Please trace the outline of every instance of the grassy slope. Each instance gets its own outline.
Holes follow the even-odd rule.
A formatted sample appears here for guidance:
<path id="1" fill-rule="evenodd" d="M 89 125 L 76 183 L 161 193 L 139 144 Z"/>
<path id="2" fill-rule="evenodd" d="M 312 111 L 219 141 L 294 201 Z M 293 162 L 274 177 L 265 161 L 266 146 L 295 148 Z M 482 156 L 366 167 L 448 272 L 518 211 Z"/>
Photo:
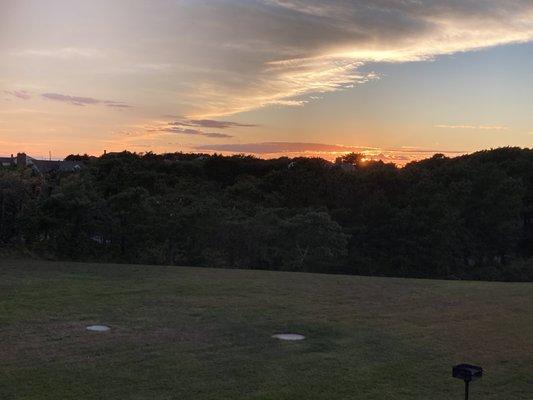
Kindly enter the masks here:
<path id="1" fill-rule="evenodd" d="M 484 379 L 473 385 L 474 399 L 532 399 L 533 388 L 533 284 L 431 281 L 231 270 L 17 261 L 0 261 L 0 399 L 430 399 L 461 399 L 462 383 L 449 377 L 452 364 L 464 361 L 481 364 L 487 370 Z M 271 333 L 293 330 L 309 336 L 305 342 L 282 342 L 271 339 Z M 113 327 L 112 332 L 101 334 L 86 332 L 83 327 L 93 323 L 106 323 Z"/>

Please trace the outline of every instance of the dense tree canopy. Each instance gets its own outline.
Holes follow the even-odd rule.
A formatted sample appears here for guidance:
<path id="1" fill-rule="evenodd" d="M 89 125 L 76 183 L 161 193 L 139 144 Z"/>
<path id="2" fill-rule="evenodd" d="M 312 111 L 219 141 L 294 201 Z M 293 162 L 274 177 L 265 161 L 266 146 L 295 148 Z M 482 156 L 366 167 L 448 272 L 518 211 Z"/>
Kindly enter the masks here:
<path id="1" fill-rule="evenodd" d="M 517 280 L 533 280 L 533 149 L 503 148 L 455 158 L 440 155 L 399 168 L 382 162 L 366 161 L 357 153 L 344 156 L 332 163 L 316 158 L 284 158 L 264 160 L 248 156 L 229 156 L 173 153 L 160 155 L 123 152 L 96 157 L 72 155 L 68 159 L 85 161 L 85 167 L 79 172 L 36 176 L 28 170 L 0 167 L 0 243 L 5 247 L 21 246 L 43 256 L 63 259 L 270 269 L 401 276 Z"/>

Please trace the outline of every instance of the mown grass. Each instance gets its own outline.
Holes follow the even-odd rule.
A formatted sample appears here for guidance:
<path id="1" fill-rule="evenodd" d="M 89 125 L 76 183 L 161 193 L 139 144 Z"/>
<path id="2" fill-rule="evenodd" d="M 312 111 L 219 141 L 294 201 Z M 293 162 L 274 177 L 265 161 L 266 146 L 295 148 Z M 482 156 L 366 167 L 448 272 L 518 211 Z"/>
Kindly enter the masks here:
<path id="1" fill-rule="evenodd" d="M 533 284 L 416 280 L 294 273 L 128 265 L 116 265 L 0 260 L 0 399 L 380 399 L 461 399 L 463 384 L 451 378 L 451 366 L 462 361 L 483 365 L 486 377 L 472 386 L 474 399 L 531 399 L 533 395 Z M 303 333 L 309 338 L 302 342 L 282 342 L 271 338 L 271 334 L 285 331 Z M 102 334 L 87 332 L 84 326 L 95 323 L 109 324 L 113 330 Z"/>

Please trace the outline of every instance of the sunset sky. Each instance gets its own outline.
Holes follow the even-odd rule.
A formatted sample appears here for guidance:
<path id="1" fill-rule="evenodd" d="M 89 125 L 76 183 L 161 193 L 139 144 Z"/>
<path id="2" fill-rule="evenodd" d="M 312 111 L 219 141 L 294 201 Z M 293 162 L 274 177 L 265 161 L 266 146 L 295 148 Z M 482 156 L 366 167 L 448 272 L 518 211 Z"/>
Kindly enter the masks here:
<path id="1" fill-rule="evenodd" d="M 529 0 L 210 0 L 0 0 L 0 156 L 23 151 L 33 156 L 61 158 L 71 153 L 100 154 L 104 151 L 169 152 L 179 151 L 252 153 L 264 157 L 307 154 L 332 158 L 342 152 L 359 151 L 371 157 L 401 163 L 440 152 L 452 155 L 506 145 L 529 147 L 533 146 L 533 1 Z"/>

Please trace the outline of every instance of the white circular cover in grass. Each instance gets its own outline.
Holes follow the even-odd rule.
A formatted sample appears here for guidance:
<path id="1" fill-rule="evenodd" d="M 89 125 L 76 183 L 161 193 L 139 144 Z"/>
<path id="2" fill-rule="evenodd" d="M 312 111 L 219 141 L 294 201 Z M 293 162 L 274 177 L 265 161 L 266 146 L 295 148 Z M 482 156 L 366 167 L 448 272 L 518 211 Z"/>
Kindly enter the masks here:
<path id="1" fill-rule="evenodd" d="M 295 341 L 304 340 L 305 338 L 305 336 L 300 334 L 290 333 L 279 333 L 281 334 L 276 334 L 272 336 L 274 338 L 287 341 Z"/>
<path id="2" fill-rule="evenodd" d="M 110 330 L 111 329 L 107 326 L 103 325 L 91 325 L 86 327 L 86 330 L 94 332 L 105 332 Z"/>

